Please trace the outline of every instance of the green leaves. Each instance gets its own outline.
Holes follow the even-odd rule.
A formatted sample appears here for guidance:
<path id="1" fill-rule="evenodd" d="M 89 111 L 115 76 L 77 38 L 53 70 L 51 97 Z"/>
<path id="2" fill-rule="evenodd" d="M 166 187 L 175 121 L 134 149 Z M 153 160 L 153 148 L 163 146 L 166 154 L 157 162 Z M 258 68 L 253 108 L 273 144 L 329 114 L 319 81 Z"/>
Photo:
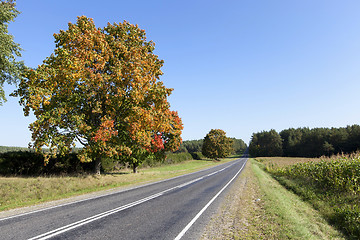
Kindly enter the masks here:
<path id="1" fill-rule="evenodd" d="M 204 139 L 202 150 L 202 154 L 206 157 L 213 159 L 223 158 L 229 156 L 233 149 L 232 143 L 233 145 L 233 140 L 227 137 L 225 131 L 224 131 L 220 129 L 212 129 L 206 136 Z"/>
<path id="2" fill-rule="evenodd" d="M 250 145 L 249 146 L 249 152 L 252 157 L 267 156 L 282 156 L 283 151 L 282 148 L 282 140 L 280 135 L 273 129 L 269 131 L 264 131 L 257 133 L 253 133 Z"/>
<path id="3" fill-rule="evenodd" d="M 16 61 L 16 57 L 21 57 L 21 50 L 20 45 L 14 42 L 14 37 L 8 33 L 8 26 L 9 22 L 13 21 L 16 16 L 20 13 L 15 7 L 16 6 L 15 1 L 9 0 L 0 1 L 0 107 L 6 99 L 5 94 L 3 88 L 3 84 L 6 82 L 10 84 L 15 83 L 21 78 L 22 71 L 25 67 L 22 61 Z"/>
<path id="4" fill-rule="evenodd" d="M 31 126 L 33 145 L 39 152 L 44 144 L 61 152 L 71 151 L 71 143 L 77 140 L 85 146 L 79 155 L 83 162 L 102 157 L 115 157 L 139 165 L 146 155 L 159 151 L 175 150 L 181 143 L 181 137 L 182 123 L 176 112 L 170 110 L 170 105 L 167 100 L 172 90 L 165 87 L 159 79 L 163 62 L 153 53 L 154 43 L 146 41 L 145 31 L 127 22 L 116 24 L 109 24 L 104 29 L 96 28 L 92 19 L 83 16 L 78 18 L 76 24 L 69 23 L 69 29 L 54 35 L 56 42 L 55 53 L 49 57 L 35 70 L 26 70 L 26 78 L 21 81 L 19 88 L 14 94 L 21 97 L 20 103 L 24 106 L 25 116 L 32 109 L 37 119 Z"/>

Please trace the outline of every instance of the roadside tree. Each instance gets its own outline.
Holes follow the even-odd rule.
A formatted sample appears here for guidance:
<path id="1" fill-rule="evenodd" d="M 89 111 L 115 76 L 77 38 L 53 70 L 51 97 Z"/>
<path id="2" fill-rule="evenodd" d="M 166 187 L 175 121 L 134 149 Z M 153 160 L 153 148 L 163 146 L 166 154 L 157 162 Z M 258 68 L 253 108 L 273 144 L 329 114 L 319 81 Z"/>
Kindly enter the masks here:
<path id="1" fill-rule="evenodd" d="M 202 150 L 202 154 L 206 157 L 217 160 L 217 159 L 222 158 L 229 156 L 233 149 L 233 140 L 230 138 L 226 137 L 226 132 L 220 129 L 212 129 L 205 137 L 203 143 Z"/>
<path id="2" fill-rule="evenodd" d="M 101 159 L 105 157 L 113 158 L 127 162 L 133 167 L 134 172 L 146 157 L 160 155 L 165 151 L 176 150 L 181 142 L 182 123 L 176 111 L 171 111 L 167 98 L 171 93 L 173 89 L 166 88 L 159 79 L 162 74 L 160 69 L 163 65 L 163 60 L 153 53 L 155 44 L 151 41 L 146 40 L 145 31 L 127 22 L 110 24 L 103 28 L 96 28 L 92 19 L 83 16 L 78 18 L 76 24 L 68 23 L 68 30 L 55 34 L 56 50 L 36 70 L 26 70 L 26 78 L 21 81 L 19 88 L 13 95 L 21 97 L 20 103 L 24 108 L 26 117 L 32 109 L 37 120 L 29 125 L 32 132 L 32 146 L 40 153 L 44 146 L 49 147 L 51 154 L 70 152 L 77 141 L 84 146 L 79 153 L 80 160 L 84 162 L 95 161 L 95 172 L 100 174 Z"/>
<path id="3" fill-rule="evenodd" d="M 12 0 L 5 0 L 0 2 L 0 107 L 6 100 L 5 93 L 3 87 L 5 82 L 9 84 L 15 83 L 20 78 L 22 71 L 24 67 L 23 62 L 16 61 L 16 57 L 20 57 L 21 55 L 20 51 L 21 51 L 20 45 L 14 42 L 14 37 L 8 33 L 8 26 L 9 22 L 14 21 L 15 17 L 20 13 L 16 8 L 16 3 Z"/>

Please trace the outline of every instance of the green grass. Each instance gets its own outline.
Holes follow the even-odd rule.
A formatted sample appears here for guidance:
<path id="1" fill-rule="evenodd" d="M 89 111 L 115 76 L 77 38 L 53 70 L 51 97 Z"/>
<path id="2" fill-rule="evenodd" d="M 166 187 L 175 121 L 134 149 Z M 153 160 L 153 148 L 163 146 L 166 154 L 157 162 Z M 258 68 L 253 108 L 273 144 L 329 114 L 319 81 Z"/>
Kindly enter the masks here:
<path id="1" fill-rule="evenodd" d="M 268 173 L 264 169 L 263 164 L 250 158 L 243 171 L 232 185 L 218 211 L 212 218 L 210 222 L 206 227 L 201 240 L 228 239 L 244 240 L 273 239 L 345 239 L 341 233 L 327 223 L 325 219 L 309 204 L 304 202 L 300 197 L 285 188 L 280 184 Z"/>
<path id="2" fill-rule="evenodd" d="M 285 187 L 298 195 L 305 201 L 311 204 L 330 223 L 344 233 L 348 239 L 360 239 L 360 158 L 359 154 L 354 154 L 350 156 L 334 156 L 330 158 L 312 159 L 306 161 L 295 158 L 280 159 L 276 158 L 260 159 L 262 166 Z"/>
<path id="3" fill-rule="evenodd" d="M 302 201 L 301 198 L 289 191 L 281 185 L 263 170 L 263 166 L 252 159 L 252 170 L 257 180 L 260 187 L 260 191 L 264 209 L 265 209 L 267 221 L 269 234 L 270 237 L 264 237 L 264 239 L 343 239 L 342 235 L 327 223 L 320 215 L 317 211 L 313 209 L 311 205 Z"/>
<path id="4" fill-rule="evenodd" d="M 79 195 L 86 193 L 118 187 L 124 187 L 138 185 L 138 184 L 152 182 L 196 171 L 229 161 L 234 159 L 226 159 L 217 162 L 206 160 L 192 160 L 183 162 L 178 164 L 168 165 L 157 167 L 140 169 L 138 174 L 132 174 L 130 169 L 119 172 L 100 175 L 102 176 L 92 175 L 64 176 L 36 177 L 0 177 L 0 211 L 20 207 L 27 206 L 43 202 Z"/>

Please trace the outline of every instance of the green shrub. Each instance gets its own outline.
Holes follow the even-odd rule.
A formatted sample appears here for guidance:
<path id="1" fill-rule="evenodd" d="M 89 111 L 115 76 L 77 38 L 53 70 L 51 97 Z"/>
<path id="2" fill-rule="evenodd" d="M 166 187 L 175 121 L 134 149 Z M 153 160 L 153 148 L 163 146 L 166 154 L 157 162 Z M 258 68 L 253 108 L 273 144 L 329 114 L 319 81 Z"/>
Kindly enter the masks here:
<path id="1" fill-rule="evenodd" d="M 192 153 L 191 154 L 192 158 L 196 160 L 200 160 L 205 158 L 201 152 L 194 152 Z"/>
<path id="2" fill-rule="evenodd" d="M 13 152 L 6 152 L 0 154 L 0 174 L 5 175 L 30 175 L 53 174 L 65 174 L 74 173 L 89 172 L 94 169 L 94 163 L 81 163 L 76 154 L 74 153 L 62 156 L 58 156 L 55 158 L 50 158 L 48 164 L 44 165 L 44 159 L 43 155 L 34 152 L 24 151 L 15 151 Z"/>
<path id="3" fill-rule="evenodd" d="M 191 154 L 189 153 L 181 152 L 183 153 L 170 153 L 166 155 L 166 159 L 164 163 L 168 164 L 172 164 L 182 162 L 184 161 L 193 159 Z"/>
<path id="4" fill-rule="evenodd" d="M 15 151 L 11 152 L 0 153 L 0 174 L 7 175 L 11 174 L 18 175 L 35 175 L 39 174 L 43 171 L 44 159 L 42 155 L 33 152 L 21 151 Z"/>
<path id="5" fill-rule="evenodd" d="M 59 155 L 55 158 L 50 158 L 48 163 L 44 166 L 44 159 L 43 155 L 28 151 L 15 151 L 11 152 L 0 153 L 0 175 L 34 175 L 67 174 L 90 172 L 93 172 L 94 168 L 94 162 L 82 163 L 78 158 L 76 153 L 73 153 L 61 156 Z M 171 164 L 193 159 L 191 154 L 186 152 L 181 152 L 179 153 L 167 153 L 166 158 L 163 156 L 157 156 L 147 159 L 143 162 L 142 167 L 150 167 L 159 166 L 163 164 Z M 126 166 L 118 161 L 117 159 L 105 158 L 102 161 L 102 172 L 108 172 L 115 171 L 125 167 Z"/>

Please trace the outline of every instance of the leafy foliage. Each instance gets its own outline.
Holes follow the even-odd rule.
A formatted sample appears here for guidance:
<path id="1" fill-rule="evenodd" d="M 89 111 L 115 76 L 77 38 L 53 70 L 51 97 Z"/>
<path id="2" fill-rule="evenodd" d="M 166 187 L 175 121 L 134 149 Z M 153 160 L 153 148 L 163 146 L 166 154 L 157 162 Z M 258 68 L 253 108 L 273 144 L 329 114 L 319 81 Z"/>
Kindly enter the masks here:
<path id="1" fill-rule="evenodd" d="M 253 134 L 249 149 L 250 154 L 255 157 L 258 156 L 275 156 L 298 157 L 312 157 L 329 156 L 344 153 L 351 153 L 357 151 L 360 147 L 360 125 L 352 125 L 345 128 L 316 128 L 312 129 L 306 128 L 296 128 L 298 129 L 291 128 L 283 130 L 278 134 L 275 130 L 259 132 Z"/>
<path id="2" fill-rule="evenodd" d="M 199 139 L 201 140 L 191 140 L 183 141 L 181 145 L 181 146 L 185 148 L 187 152 L 192 153 L 197 152 L 201 152 L 203 144 L 203 139 Z"/>
<path id="3" fill-rule="evenodd" d="M 242 154 L 247 148 L 247 144 L 241 139 L 231 138 L 233 142 L 233 150 L 232 154 Z"/>
<path id="4" fill-rule="evenodd" d="M 255 157 L 264 156 L 282 156 L 282 140 L 280 136 L 276 131 L 272 129 L 273 130 L 267 131 L 263 131 L 259 133 L 255 133 L 253 134 L 249 148 L 249 152 L 251 156 Z"/>
<path id="5" fill-rule="evenodd" d="M 12 147 L 4 146 L 0 146 L 0 153 L 10 152 L 21 151 L 30 151 L 30 149 L 23 147 Z"/>
<path id="6" fill-rule="evenodd" d="M 6 101 L 5 93 L 3 89 L 4 82 L 10 83 L 8 84 L 14 83 L 19 79 L 21 74 L 24 67 L 23 62 L 16 61 L 16 57 L 20 57 L 21 55 L 20 51 L 21 51 L 20 45 L 14 42 L 14 37 L 8 33 L 8 24 L 15 19 L 19 12 L 16 8 L 16 3 L 12 0 L 4 0 L 0 2 L 0 105 L 2 105 L 4 101 Z"/>
<path id="7" fill-rule="evenodd" d="M 37 120 L 29 126 L 32 133 L 33 147 L 40 153 L 43 146 L 49 147 L 52 155 L 59 153 L 68 153 L 74 146 L 75 141 L 80 142 L 84 147 L 79 153 L 80 161 L 86 162 L 95 160 L 98 174 L 102 157 L 114 158 L 130 163 L 134 170 L 150 155 L 158 154 L 163 156 L 165 151 L 177 150 L 181 142 L 182 123 L 176 111 L 171 111 L 167 98 L 171 93 L 173 89 L 166 88 L 159 79 L 163 62 L 153 53 L 155 44 L 150 41 L 146 41 L 145 31 L 127 22 L 110 24 L 103 28 L 96 28 L 92 19 L 83 16 L 78 18 L 76 24 L 68 23 L 68 30 L 54 34 L 56 45 L 55 52 L 49 57 L 35 70 L 27 70 L 25 79 L 21 81 L 19 88 L 13 95 L 21 97 L 20 103 L 24 106 L 24 112 L 26 117 L 32 109 Z M 48 155 L 45 160 L 49 159 Z"/>
<path id="8" fill-rule="evenodd" d="M 289 129 L 281 131 L 280 134 L 283 140 L 283 144 L 284 156 L 292 156 L 315 157 L 319 157 L 323 155 L 328 156 L 341 153 L 348 153 L 355 152 L 360 146 L 360 125 L 352 125 L 345 128 L 317 128 L 311 129 L 307 128 Z"/>
<path id="9" fill-rule="evenodd" d="M 217 159 L 227 157 L 232 151 L 233 142 L 231 138 L 226 137 L 226 132 L 220 129 L 213 129 L 205 136 L 202 148 L 202 154 L 206 157 L 217 160 Z"/>
<path id="10" fill-rule="evenodd" d="M 204 139 L 199 139 L 201 140 L 191 140 L 183 141 L 178 151 L 187 152 L 191 153 L 193 156 L 197 155 L 197 156 L 193 158 L 196 159 L 200 157 L 201 156 L 197 154 L 200 153 L 201 153 Z M 247 146 L 245 142 L 241 139 L 231 138 L 233 142 L 233 149 L 232 154 L 240 154 L 244 152 L 246 150 Z"/>
<path id="11" fill-rule="evenodd" d="M 9 152 L 0 153 L 0 174 L 5 175 L 33 175 L 56 174 L 60 174 L 79 173 L 88 172 L 92 170 L 94 166 L 94 162 L 88 163 L 84 163 L 80 162 L 75 153 L 60 156 L 60 155 L 49 159 L 48 165 L 44 165 L 44 159 L 43 155 L 38 153 L 27 151 L 11 151 Z"/>

